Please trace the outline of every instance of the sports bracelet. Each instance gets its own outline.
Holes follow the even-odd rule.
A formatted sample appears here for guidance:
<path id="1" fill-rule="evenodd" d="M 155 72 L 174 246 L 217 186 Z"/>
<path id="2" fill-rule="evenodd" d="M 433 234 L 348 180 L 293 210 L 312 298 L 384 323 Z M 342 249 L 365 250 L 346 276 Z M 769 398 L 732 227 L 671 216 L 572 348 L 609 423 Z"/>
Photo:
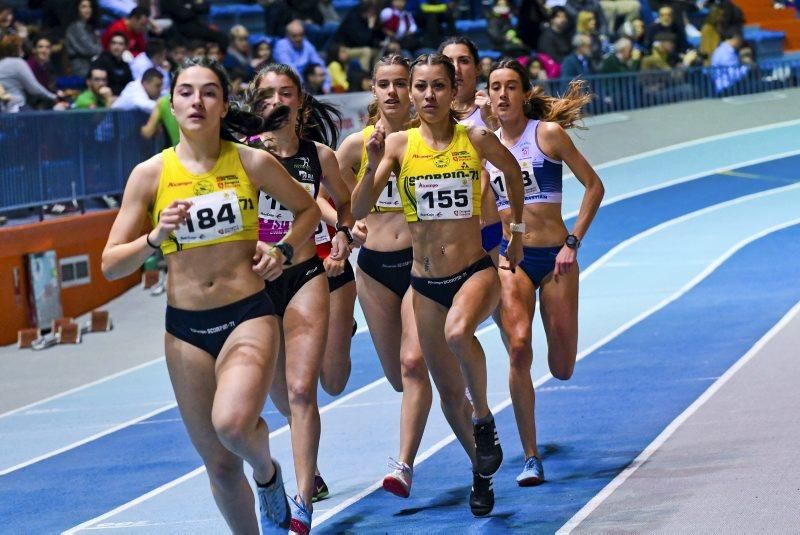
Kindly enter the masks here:
<path id="1" fill-rule="evenodd" d="M 161 247 L 158 245 L 156 245 L 151 242 L 149 238 L 149 233 L 147 233 L 146 236 L 146 241 L 148 246 L 154 249 L 158 249 Z"/>

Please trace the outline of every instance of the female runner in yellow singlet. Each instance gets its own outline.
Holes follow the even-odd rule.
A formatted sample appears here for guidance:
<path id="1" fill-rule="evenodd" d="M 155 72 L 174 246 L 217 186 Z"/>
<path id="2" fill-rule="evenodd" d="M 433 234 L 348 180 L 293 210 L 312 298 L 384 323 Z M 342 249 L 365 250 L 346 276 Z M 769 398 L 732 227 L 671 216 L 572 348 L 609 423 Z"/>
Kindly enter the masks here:
<path id="1" fill-rule="evenodd" d="M 440 395 L 443 410 L 450 425 L 472 462 L 473 478 L 470 506 L 475 516 L 489 515 L 494 505 L 491 477 L 502 463 L 502 451 L 486 396 L 487 383 L 485 354 L 475 335 L 476 327 L 491 314 L 499 300 L 499 282 L 494 264 L 482 247 L 480 229 L 482 158 L 490 161 L 506 174 L 514 221 L 520 221 L 522 211 L 522 185 L 519 167 L 514 158 L 492 133 L 482 127 L 467 127 L 454 122 L 450 107 L 456 91 L 455 70 L 451 61 L 440 54 L 421 55 L 411 67 L 412 98 L 420 120 L 420 127 L 390 134 L 384 141 L 383 129 L 376 129 L 367 143 L 368 161 L 364 174 L 353 194 L 353 214 L 357 219 L 366 216 L 387 185 L 391 172 L 395 172 L 406 219 L 409 223 L 413 252 L 412 276 L 413 304 L 419 337 L 424 357 Z M 518 223 L 506 253 L 509 269 L 514 269 L 522 251 Z M 465 385 L 470 389 L 474 406 L 464 396 Z"/>
<path id="2" fill-rule="evenodd" d="M 391 472 L 383 479 L 383 489 L 401 497 L 408 497 L 411 489 L 414 462 L 422 437 L 432 401 L 431 385 L 417 335 L 410 284 L 412 257 L 411 234 L 403 212 L 396 179 L 393 174 L 366 219 L 366 241 L 359 251 L 357 284 L 359 299 L 366 318 L 370 333 L 387 379 L 395 390 L 402 393 L 400 428 L 400 448 L 397 460 L 390 459 Z M 388 133 L 406 130 L 410 121 L 409 61 L 399 54 L 381 58 L 374 67 L 372 85 L 374 100 L 370 105 L 369 126 L 347 137 L 337 152 L 343 177 L 353 187 L 365 175 L 368 159 L 366 145 L 376 128 Z"/>
<path id="3" fill-rule="evenodd" d="M 243 472 L 243 460 L 252 466 L 258 494 L 262 533 L 289 529 L 290 513 L 279 467 L 270 457 L 269 431 L 260 414 L 272 382 L 280 339 L 274 308 L 264 288 L 264 281 L 279 277 L 293 247 L 299 247 L 315 229 L 321 215 L 313 200 L 270 154 L 235 143 L 233 133 L 247 136 L 279 127 L 287 116 L 285 109 L 266 119 L 228 108 L 229 83 L 224 69 L 214 61 L 187 59 L 174 76 L 171 91 L 172 108 L 180 127 L 180 143 L 138 165 L 132 172 L 102 258 L 103 273 L 112 280 L 135 272 L 155 248 L 161 247 L 169 265 L 165 345 L 166 360 L 178 405 L 189 435 L 205 465 L 214 498 L 232 533 L 259 533 L 252 492 Z M 293 213 L 295 226 L 276 247 L 257 242 L 258 230 L 257 206 L 259 189 L 277 198 Z M 141 235 L 148 216 L 154 230 Z"/>

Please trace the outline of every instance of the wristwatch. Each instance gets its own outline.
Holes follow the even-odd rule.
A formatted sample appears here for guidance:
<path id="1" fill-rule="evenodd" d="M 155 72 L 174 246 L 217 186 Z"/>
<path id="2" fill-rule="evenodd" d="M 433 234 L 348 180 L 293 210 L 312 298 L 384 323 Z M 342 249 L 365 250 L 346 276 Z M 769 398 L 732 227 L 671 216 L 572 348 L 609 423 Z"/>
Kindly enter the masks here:
<path id="1" fill-rule="evenodd" d="M 351 231 L 349 227 L 345 225 L 341 225 L 337 223 L 336 227 L 336 231 L 339 232 L 343 232 L 347 240 L 348 244 L 348 245 L 352 244 L 354 240 Z"/>
<path id="2" fill-rule="evenodd" d="M 282 242 L 277 243 L 273 246 L 281 252 L 285 259 L 284 265 L 291 265 L 294 252 L 293 246 L 288 243 Z"/>
<path id="3" fill-rule="evenodd" d="M 581 240 L 576 236 L 570 233 L 565 240 L 565 245 L 571 249 L 576 250 L 580 248 L 581 244 Z"/>
<path id="4" fill-rule="evenodd" d="M 524 234 L 526 231 L 526 224 L 525 222 L 517 223 L 513 223 L 513 222 L 509 224 L 510 232 L 513 233 L 520 233 Z"/>

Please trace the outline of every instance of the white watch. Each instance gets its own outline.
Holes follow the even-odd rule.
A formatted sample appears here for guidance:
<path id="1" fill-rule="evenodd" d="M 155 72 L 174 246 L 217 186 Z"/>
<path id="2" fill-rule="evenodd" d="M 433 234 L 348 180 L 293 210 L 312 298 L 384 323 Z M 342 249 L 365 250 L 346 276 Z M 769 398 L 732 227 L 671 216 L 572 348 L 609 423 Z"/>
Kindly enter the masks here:
<path id="1" fill-rule="evenodd" d="M 511 222 L 509 226 L 510 228 L 510 232 L 513 233 L 520 233 L 524 234 L 526 231 L 526 222 L 516 223 Z"/>

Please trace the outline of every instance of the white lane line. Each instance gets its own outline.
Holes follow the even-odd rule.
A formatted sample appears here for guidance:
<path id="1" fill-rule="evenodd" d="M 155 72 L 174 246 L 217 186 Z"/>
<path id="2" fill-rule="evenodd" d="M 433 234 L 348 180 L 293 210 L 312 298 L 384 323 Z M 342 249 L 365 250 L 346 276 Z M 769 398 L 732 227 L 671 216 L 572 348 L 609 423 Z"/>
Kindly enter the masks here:
<path id="1" fill-rule="evenodd" d="M 162 361 L 166 358 L 162 356 L 160 357 L 101 378 L 91 382 L 42 399 L 38 401 L 10 410 L 4 413 L 0 414 L 0 419 L 29 409 L 65 396 L 79 392 L 86 389 L 103 383 L 142 369 Z"/>
<path id="2" fill-rule="evenodd" d="M 660 148 L 613 160 L 596 165 L 594 169 L 602 169 L 638 160 L 688 147 L 697 147 L 697 145 L 749 134 L 792 126 L 800 124 L 800 120 L 790 120 L 761 126 L 732 131 L 727 133 L 709 136 Z M 0 418 L 4 417 L 96 385 L 134 371 L 162 360 L 162 357 L 116 373 L 100 379 L 29 404 L 0 414 Z M 639 190 L 612 198 L 600 205 L 603 206 L 636 195 L 658 189 L 658 184 Z M 701 176 L 728 169 L 749 165 L 745 162 L 719 168 L 714 168 L 700 175 Z M 794 154 L 792 151 L 756 160 L 750 160 L 754 163 L 777 158 Z M 691 180 L 691 178 L 680 178 L 666 183 L 670 185 L 683 181 Z M 567 219 L 577 215 L 577 211 L 564 215 Z M 367 328 L 363 327 L 357 330 L 357 334 L 367 332 Z M 564 175 L 564 179 L 574 178 L 574 174 Z"/>
<path id="3" fill-rule="evenodd" d="M 195 477 L 205 473 L 205 466 L 200 466 L 194 470 L 122 505 L 99 516 L 84 522 L 63 532 L 62 535 L 70 535 L 89 528 L 107 519 L 134 507 L 171 489 Z M 331 402 L 320 409 L 320 415 L 346 403 L 350 400 L 388 382 L 387 378 L 383 377 Z M 270 440 L 287 432 L 291 429 L 287 424 L 269 433 Z"/>
<path id="4" fill-rule="evenodd" d="M 800 224 L 800 218 L 762 230 L 748 237 L 733 246 L 716 259 L 699 274 L 678 290 L 651 308 L 621 326 L 599 341 L 579 353 L 575 360 L 579 361 L 653 314 L 664 308 L 687 293 L 706 278 L 735 253 L 750 243 L 771 233 L 791 226 Z M 313 520 L 313 525 L 316 527 L 366 496 L 381 486 L 381 482 L 376 482 L 358 493 L 353 497 L 330 509 Z M 454 440 L 455 436 L 450 434 L 419 456 L 415 467 L 425 460 Z M 496 414 L 511 404 L 512 399 L 508 398 L 491 409 Z M 553 377 L 549 373 L 533 383 L 536 389 Z M 486 331 L 490 330 L 487 326 Z"/>
<path id="5" fill-rule="evenodd" d="M 800 150 L 794 150 L 738 162 L 726 166 L 718 167 L 678 178 L 657 183 L 626 193 L 605 199 L 600 203 L 600 208 L 634 197 L 676 185 L 705 177 L 710 175 L 719 174 L 724 172 L 774 160 L 795 156 L 800 154 Z M 579 210 L 574 210 L 563 215 L 564 220 L 578 216 Z"/>
<path id="6" fill-rule="evenodd" d="M 739 371 L 743 367 L 758 354 L 761 349 L 765 346 L 800 313 L 800 301 L 786 314 L 733 365 L 721 376 L 698 398 L 682 413 L 676 418 L 619 474 L 556 532 L 558 534 L 569 534 L 596 509 L 640 467 L 670 438 L 679 427 L 695 413 Z"/>
<path id="7" fill-rule="evenodd" d="M 170 403 L 148 413 L 122 423 L 70 444 L 5 469 L 0 470 L 0 477 L 36 463 L 73 449 L 125 428 L 139 423 L 147 419 L 176 407 L 176 403 Z"/>
<path id="8" fill-rule="evenodd" d="M 791 120 L 738 130 L 728 132 L 700 138 L 662 147 L 655 149 L 616 159 L 596 165 L 594 169 L 602 169 L 644 159 L 662 154 L 667 152 L 676 151 L 686 148 L 692 148 L 696 149 L 698 144 L 705 144 L 734 137 L 742 136 L 765 131 L 798 125 L 800 125 L 800 119 Z M 571 178 L 575 178 L 571 172 L 569 175 L 565 175 L 564 179 Z"/>
<path id="9" fill-rule="evenodd" d="M 584 270 L 581 275 L 587 276 L 604 266 L 612 258 L 636 243 L 665 229 L 705 215 L 737 205 L 745 203 L 764 197 L 768 197 L 772 195 L 780 195 L 788 191 L 800 188 L 800 183 L 795 183 L 785 186 L 761 191 L 705 207 L 700 209 L 663 222 L 625 240 L 609 250 Z"/>

